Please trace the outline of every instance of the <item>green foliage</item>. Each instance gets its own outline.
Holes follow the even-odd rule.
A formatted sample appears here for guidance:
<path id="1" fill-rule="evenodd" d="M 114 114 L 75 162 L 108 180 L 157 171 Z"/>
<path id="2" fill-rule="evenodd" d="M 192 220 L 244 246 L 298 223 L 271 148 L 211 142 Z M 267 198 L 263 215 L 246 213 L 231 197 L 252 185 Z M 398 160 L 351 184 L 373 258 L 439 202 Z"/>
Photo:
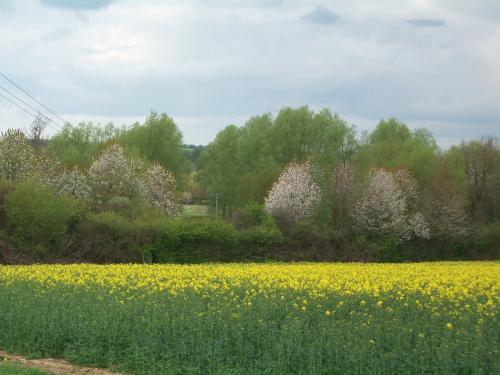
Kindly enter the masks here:
<path id="1" fill-rule="evenodd" d="M 101 211 L 103 212 L 89 214 L 80 219 L 76 228 L 73 239 L 70 245 L 66 250 L 68 255 L 74 258 L 99 263 L 145 262 L 151 259 L 146 245 L 151 242 L 151 238 L 148 234 L 147 227 L 147 222 L 141 218 L 136 218 L 132 219 L 111 211 Z"/>
<path id="2" fill-rule="evenodd" d="M 474 240 L 472 245 L 475 250 L 478 254 L 477 255 L 483 258 L 498 259 L 500 258 L 500 222 L 491 222 L 493 223 L 483 224 L 479 225 L 478 229 L 474 236 Z"/>
<path id="3" fill-rule="evenodd" d="M 283 108 L 274 121 L 270 114 L 253 117 L 241 128 L 232 125 L 219 132 L 216 138 L 201 154 L 199 165 L 199 179 L 202 185 L 207 187 L 208 191 L 221 193 L 221 204 L 227 208 L 242 207 L 251 202 L 262 203 L 266 194 L 285 166 L 292 162 L 300 162 L 311 160 L 325 171 L 329 171 L 337 161 L 349 159 L 355 147 L 354 129 L 348 126 L 346 122 L 326 109 L 316 113 L 306 107 L 294 108 Z"/>
<path id="4" fill-rule="evenodd" d="M 62 130 L 50 139 L 48 146 L 51 151 L 56 155 L 59 161 L 66 165 L 72 166 L 87 167 L 91 162 L 101 151 L 106 143 L 117 137 L 121 130 L 115 127 L 110 123 L 103 127 L 97 124 L 83 122 L 75 126 L 69 124 L 65 124 Z"/>
<path id="5" fill-rule="evenodd" d="M 234 254 L 237 253 L 237 234 L 234 226 L 221 220 L 214 220 L 199 218 L 194 218 L 187 220 L 160 218 L 151 224 L 155 239 L 150 249 L 154 262 L 198 262 L 234 259 Z"/>
<path id="6" fill-rule="evenodd" d="M 257 203 L 253 202 L 249 203 L 242 208 L 234 211 L 231 217 L 231 222 L 238 228 L 245 228 L 260 225 L 273 220 L 268 214 L 266 210 L 264 205 Z"/>
<path id="7" fill-rule="evenodd" d="M 438 158 L 438 148 L 432 135 L 428 130 L 422 129 L 411 131 L 405 124 L 394 118 L 381 121 L 373 132 L 368 136 L 360 147 L 355 157 L 358 168 L 365 172 L 374 167 L 378 168 L 382 167 L 390 169 L 395 169 L 404 168 L 408 169 L 417 180 L 422 187 L 429 181 L 435 170 Z"/>
<path id="8" fill-rule="evenodd" d="M 279 258 L 275 252 L 276 248 L 284 243 L 285 239 L 282 233 L 279 229 L 274 221 L 270 219 L 266 219 L 263 223 L 239 230 L 237 234 L 240 248 L 240 256 L 241 260 L 260 261 L 265 260 L 267 261 Z"/>
<path id="9" fill-rule="evenodd" d="M 129 218 L 133 218 L 134 209 L 132 201 L 127 197 L 122 197 L 119 196 L 111 198 L 108 202 L 107 205 L 108 210 L 115 212 L 125 217 Z"/>
<path id="10" fill-rule="evenodd" d="M 186 171 L 187 166 L 184 152 L 182 144 L 182 134 L 172 119 L 165 114 L 159 114 L 152 112 L 143 124 L 136 123 L 130 128 L 122 132 L 119 139 L 124 146 L 133 153 L 150 163 L 158 163 L 173 173 L 176 178 L 181 183 L 181 174 Z"/>
<path id="11" fill-rule="evenodd" d="M 78 206 L 76 200 L 64 195 L 56 195 L 48 188 L 43 186 L 36 180 L 27 180 L 16 185 L 15 189 L 9 192 L 5 196 L 5 209 L 8 222 L 18 237 L 19 238 L 30 243 L 50 246 L 54 246 L 64 237 L 67 232 L 70 221 L 74 218 L 78 211 Z"/>

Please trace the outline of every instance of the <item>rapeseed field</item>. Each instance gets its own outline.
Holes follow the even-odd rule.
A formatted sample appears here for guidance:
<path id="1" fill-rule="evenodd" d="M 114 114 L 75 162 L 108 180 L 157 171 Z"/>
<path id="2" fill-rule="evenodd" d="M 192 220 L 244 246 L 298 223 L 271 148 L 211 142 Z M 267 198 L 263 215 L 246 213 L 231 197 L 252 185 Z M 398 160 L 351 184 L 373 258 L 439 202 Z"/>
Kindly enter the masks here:
<path id="1" fill-rule="evenodd" d="M 0 349 L 36 356 L 62 357 L 74 362 L 117 369 L 139 374 L 500 374 L 498 302 L 500 297 L 500 262 L 439 262 L 412 264 L 347 264 L 311 263 L 287 264 L 135 265 L 62 265 L 0 266 Z"/>

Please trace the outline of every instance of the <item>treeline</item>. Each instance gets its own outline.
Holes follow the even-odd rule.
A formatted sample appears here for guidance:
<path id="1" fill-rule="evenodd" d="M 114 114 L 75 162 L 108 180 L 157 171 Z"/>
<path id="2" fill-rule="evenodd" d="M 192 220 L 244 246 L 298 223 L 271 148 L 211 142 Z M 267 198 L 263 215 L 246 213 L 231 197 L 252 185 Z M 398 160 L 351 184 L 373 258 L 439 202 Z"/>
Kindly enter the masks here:
<path id="1" fill-rule="evenodd" d="M 382 120 L 372 132 L 358 134 L 355 127 L 327 109 L 315 112 L 306 107 L 282 109 L 275 118 L 270 114 L 252 117 L 243 127 L 231 125 L 222 130 L 208 146 L 184 145 L 182 135 L 172 118 L 152 112 L 144 122 L 125 127 L 84 123 L 74 126 L 68 124 L 51 139 L 34 141 L 32 136 L 13 131 L 5 132 L 0 139 L 0 262 L 63 261 L 128 262 L 186 262 L 254 260 L 344 260 L 387 261 L 497 258 L 500 245 L 500 147 L 498 138 L 488 137 L 462 143 L 444 151 L 439 149 L 431 133 L 424 129 L 411 130 L 397 119 Z M 211 216 L 204 218 L 182 217 L 182 202 L 212 205 Z"/>

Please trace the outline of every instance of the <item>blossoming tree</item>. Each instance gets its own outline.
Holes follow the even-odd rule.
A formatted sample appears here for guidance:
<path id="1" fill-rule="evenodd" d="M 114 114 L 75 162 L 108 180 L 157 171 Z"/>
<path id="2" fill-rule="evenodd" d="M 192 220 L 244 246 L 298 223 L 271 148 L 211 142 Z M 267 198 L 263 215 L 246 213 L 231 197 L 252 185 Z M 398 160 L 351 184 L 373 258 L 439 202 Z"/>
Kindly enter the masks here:
<path id="1" fill-rule="evenodd" d="M 150 202 L 152 206 L 160 209 L 168 215 L 175 215 L 178 210 L 178 203 L 175 196 L 176 182 L 171 172 L 167 170 L 157 163 L 147 169 L 145 176 L 148 192 Z"/>
<path id="2" fill-rule="evenodd" d="M 427 223 L 422 214 L 415 207 L 417 196 L 416 183 L 407 170 L 400 170 L 393 172 L 381 168 L 372 170 L 369 174 L 366 188 L 362 195 L 361 199 L 356 202 L 352 214 L 353 221 L 362 232 L 376 234 L 394 234 L 399 241 L 407 241 L 413 238 L 427 238 L 431 235 Z"/>
<path id="3" fill-rule="evenodd" d="M 306 219 L 312 215 L 316 206 L 319 202 L 321 193 L 319 186 L 314 182 L 310 172 L 310 167 L 308 163 L 298 164 L 294 162 L 287 166 L 278 179 L 271 188 L 265 200 L 265 205 L 268 212 L 272 215 L 286 220 L 295 221 Z"/>
<path id="4" fill-rule="evenodd" d="M 102 152 L 100 156 L 90 165 L 88 172 L 91 200 L 94 206 L 98 207 L 107 204 L 112 198 L 121 197 L 134 201 L 144 200 L 147 195 L 146 186 L 141 175 L 142 163 L 126 157 L 121 146 L 115 144 Z"/>
<path id="5" fill-rule="evenodd" d="M 36 171 L 36 161 L 34 153 L 25 135 L 21 130 L 15 129 L 10 129 L 0 135 L 0 175 L 11 181 L 21 180 L 30 176 Z"/>

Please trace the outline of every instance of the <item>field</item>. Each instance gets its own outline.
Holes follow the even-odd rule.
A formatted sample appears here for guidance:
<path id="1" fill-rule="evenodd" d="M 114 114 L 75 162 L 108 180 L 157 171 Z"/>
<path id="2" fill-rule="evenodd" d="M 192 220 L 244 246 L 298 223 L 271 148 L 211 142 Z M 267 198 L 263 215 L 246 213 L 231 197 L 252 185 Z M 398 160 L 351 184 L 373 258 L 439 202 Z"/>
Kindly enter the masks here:
<path id="1" fill-rule="evenodd" d="M 181 216 L 195 217 L 199 217 L 208 216 L 208 206 L 206 205 L 185 205 L 187 204 L 183 205 L 182 206 Z"/>
<path id="2" fill-rule="evenodd" d="M 443 262 L 412 264 L 287 264 L 169 265 L 70 265 L 0 266 L 0 349 L 35 356 L 63 357 L 73 362 L 112 368 L 139 374 L 490 374 L 500 372 L 498 301 L 500 297 L 500 262 Z"/>
<path id="3" fill-rule="evenodd" d="M 49 375 L 48 373 L 40 371 L 33 369 L 25 368 L 18 365 L 12 364 L 4 364 L 0 362 L 0 375 Z"/>

